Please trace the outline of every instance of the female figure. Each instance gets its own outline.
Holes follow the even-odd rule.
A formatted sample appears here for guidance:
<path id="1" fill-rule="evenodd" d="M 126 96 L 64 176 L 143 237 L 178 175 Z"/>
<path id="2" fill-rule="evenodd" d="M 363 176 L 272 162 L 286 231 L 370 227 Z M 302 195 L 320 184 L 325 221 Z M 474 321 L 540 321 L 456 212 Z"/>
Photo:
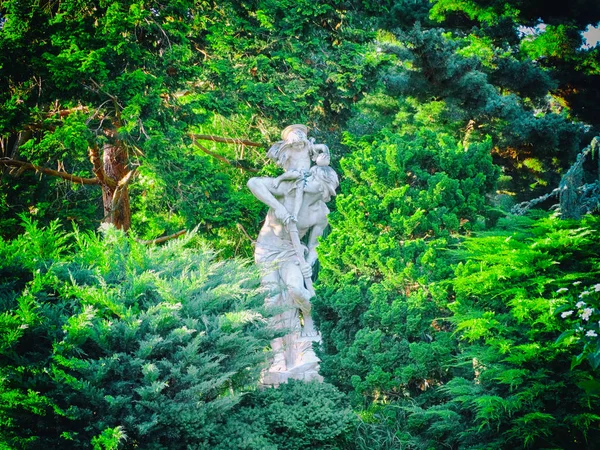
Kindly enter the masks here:
<path id="1" fill-rule="evenodd" d="M 311 282 L 312 268 L 317 259 L 316 249 L 318 240 L 327 225 L 327 215 L 329 211 L 325 203 L 334 195 L 339 182 L 336 173 L 322 161 L 329 161 L 329 151 L 320 151 L 314 159 L 320 158 L 321 165 L 310 167 L 310 146 L 299 131 L 303 145 L 280 146 L 277 156 L 287 172 L 276 178 L 266 177 L 249 179 L 248 186 L 255 196 L 269 207 L 266 219 L 257 239 L 255 250 L 255 260 L 263 272 L 262 282 L 269 290 L 268 304 L 290 308 L 277 318 L 279 326 L 291 329 L 291 333 L 283 338 L 276 339 L 272 344 L 276 360 L 269 371 L 288 371 L 306 362 L 305 353 L 313 352 L 305 347 L 299 351 L 298 339 L 305 338 L 308 343 L 318 335 L 312 321 L 310 300 L 314 295 Z M 310 363 L 316 367 L 319 361 L 313 354 Z"/>

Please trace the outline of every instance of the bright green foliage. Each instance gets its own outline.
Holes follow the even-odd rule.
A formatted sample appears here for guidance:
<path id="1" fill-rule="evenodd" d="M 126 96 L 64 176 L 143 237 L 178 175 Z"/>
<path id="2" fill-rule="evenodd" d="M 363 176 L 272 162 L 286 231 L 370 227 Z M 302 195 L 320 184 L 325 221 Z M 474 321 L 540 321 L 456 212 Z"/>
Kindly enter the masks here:
<path id="1" fill-rule="evenodd" d="M 244 187 L 249 174 L 238 169 L 264 166 L 264 150 L 203 142 L 208 150 L 236 163 L 234 169 L 191 146 L 190 133 L 243 137 L 266 143 L 276 140 L 283 125 L 295 122 L 307 123 L 316 139 L 327 143 L 338 156 L 349 150 L 338 143 L 345 128 L 358 136 L 376 131 L 352 113 L 352 107 L 363 98 L 376 98 L 381 92 L 425 105 L 445 104 L 442 129 L 462 141 L 482 141 L 490 134 L 497 161 L 506 167 L 507 190 L 528 199 L 530 185 L 545 191 L 578 150 L 582 128 L 566 120 L 570 109 L 546 96 L 550 88 L 557 96 L 576 91 L 559 79 L 560 93 L 552 72 L 541 67 L 552 57 L 540 43 L 531 52 L 531 39 L 517 35 L 517 26 L 543 16 L 534 6 L 497 2 L 434 2 L 433 8 L 427 1 L 329 2 L 253 0 L 248 2 L 136 1 L 116 2 L 70 0 L 45 4 L 9 0 L 0 6 L 0 93 L 2 154 L 54 168 L 59 160 L 69 172 L 92 177 L 87 154 L 89 146 L 115 140 L 127 151 L 127 169 L 136 169 L 141 186 L 132 187 L 133 228 L 146 239 L 200 225 L 203 232 L 231 252 L 250 253 L 249 242 L 240 229 L 256 232 L 264 210 L 251 206 L 253 199 Z M 69 187 L 66 181 L 46 181 L 39 187 L 35 176 L 18 181 L 3 176 L 0 203 L 2 233 L 13 236 L 18 212 L 29 211 L 45 223 L 56 216 L 79 223 L 85 229 L 94 229 L 103 218 L 97 186 Z M 595 73 L 593 51 L 583 59 L 571 42 L 559 56 L 589 75 Z M 386 115 L 385 105 L 374 105 L 373 116 Z M 432 27 L 445 15 L 444 29 Z M 580 27 L 582 7 L 573 13 Z M 570 31 L 567 22 L 552 27 Z M 585 103 L 588 116 L 596 101 Z M 198 184 L 188 178 L 201 171 Z M 586 98 L 593 98 L 595 90 L 587 89 Z M 586 87 L 594 84 L 585 76 Z M 174 180 L 179 172 L 185 180 Z"/>
<path id="2" fill-rule="evenodd" d="M 579 150 L 584 134 L 595 129 L 582 127 L 577 121 L 584 120 L 597 128 L 598 85 L 598 49 L 582 49 L 580 32 L 589 24 L 600 19 L 600 11 L 594 1 L 579 2 L 571 8 L 559 10 L 542 2 L 451 1 L 437 0 L 432 2 L 428 20 L 421 20 L 422 25 L 402 22 L 401 18 L 391 24 L 384 21 L 379 24 L 395 34 L 396 40 L 378 39 L 382 52 L 397 56 L 379 77 L 387 92 L 405 98 L 410 95 L 421 102 L 444 101 L 448 109 L 446 116 L 457 138 L 479 140 L 488 135 L 493 137 L 494 162 L 503 167 L 504 177 L 501 189 L 521 200 L 545 194 L 550 186 L 558 184 L 560 173 L 567 169 Z M 540 17 L 548 25 L 545 30 L 532 28 Z"/>
<path id="3" fill-rule="evenodd" d="M 369 15 L 358 16 L 348 9 L 346 2 L 336 1 L 322 4 L 306 0 L 255 0 L 243 3 L 223 2 L 218 6 L 219 13 L 228 18 L 225 23 L 210 24 L 208 39 L 211 58 L 206 60 L 206 73 L 211 83 L 227 91 L 227 96 L 217 89 L 209 93 L 213 106 L 223 113 L 228 109 L 239 110 L 238 102 L 245 102 L 260 111 L 261 115 L 277 123 L 307 123 L 310 127 L 322 123 L 336 124 L 336 116 L 347 114 L 348 103 L 361 94 L 368 86 L 365 70 L 369 63 L 360 44 L 373 36 L 368 31 Z"/>
<path id="4" fill-rule="evenodd" d="M 123 428 L 119 426 L 112 429 L 109 428 L 105 430 L 98 436 L 92 439 L 92 443 L 94 450 L 115 450 L 119 448 L 119 444 L 125 440 L 126 436 L 122 429 Z"/>
<path id="5" fill-rule="evenodd" d="M 60 2 L 6 1 L 1 4 L 2 26 L 0 33 L 0 105 L 2 111 L 0 134 L 3 144 L 2 156 L 29 161 L 39 166 L 63 167 L 66 172 L 93 178 L 87 148 L 102 147 L 107 141 L 123 150 L 128 171 L 138 166 L 146 153 L 153 155 L 156 148 L 182 146 L 184 128 L 192 122 L 190 105 L 179 101 L 174 93 L 186 90 L 191 79 L 197 75 L 197 56 L 191 50 L 193 29 L 197 27 L 197 17 L 191 14 L 194 2 L 182 1 L 165 3 L 137 1 L 114 2 L 69 0 Z M 97 227 L 104 214 L 100 210 L 100 188 L 76 189 L 61 189 L 61 182 L 49 181 L 45 197 L 41 191 L 30 207 L 31 212 L 48 222 L 48 216 L 79 222 L 85 229 Z M 13 195 L 6 199 L 6 208 L 10 214 L 6 219 L 10 220 L 24 208 Z M 21 184 L 3 175 L 2 185 L 22 195 Z"/>
<path id="6" fill-rule="evenodd" d="M 255 230 L 260 216 L 263 212 L 263 205 L 256 201 L 242 185 L 239 179 L 234 179 L 208 156 L 204 155 L 182 154 L 172 150 L 167 160 L 147 159 L 140 171 L 138 182 L 131 189 L 136 202 L 132 219 L 137 232 L 148 239 L 196 225 L 198 230 L 207 241 L 217 241 L 222 251 L 221 256 L 231 257 L 233 250 L 239 255 L 248 256 L 249 241 L 245 247 L 239 248 L 247 239 L 235 225 L 240 224 L 246 229 Z"/>
<path id="7" fill-rule="evenodd" d="M 248 2 L 140 1 L 113 2 L 72 0 L 43 4 L 10 0 L 0 5 L 0 95 L 2 148 L 0 155 L 56 168 L 58 160 L 68 172 L 92 178 L 87 148 L 110 142 L 125 150 L 127 170 L 136 169 L 142 182 L 152 180 L 158 191 L 149 193 L 148 184 L 132 191 L 133 228 L 146 238 L 197 226 L 232 251 L 241 247 L 248 253 L 246 238 L 239 233 L 239 226 L 255 231 L 264 211 L 249 206 L 251 197 L 245 186 L 249 173 L 240 173 L 239 168 L 261 167 L 265 162 L 263 150 L 200 141 L 208 150 L 227 160 L 239 163 L 229 168 L 191 145 L 191 133 L 247 138 L 260 142 L 276 141 L 282 126 L 295 122 L 306 123 L 317 132 L 312 135 L 340 135 L 340 124 L 348 115 L 350 105 L 359 99 L 368 88 L 377 60 L 365 52 L 365 42 L 372 37 L 371 11 L 359 16 L 343 2 L 321 5 L 311 2 L 258 0 Z M 73 219 L 87 229 L 96 228 L 102 218 L 99 188 L 67 190 L 68 199 L 52 190 L 62 185 L 53 181 L 25 204 L 19 202 L 18 194 L 29 197 L 35 177 L 21 183 L 3 175 L 2 183 L 12 195 L 0 197 L 0 207 L 7 212 L 0 223 L 6 235 L 17 222 L 16 215 L 28 208 L 46 223 L 57 215 L 62 219 Z M 203 181 L 173 180 L 175 173 L 198 175 Z M 328 139 L 333 148 L 336 139 Z"/>
<path id="8" fill-rule="evenodd" d="M 573 370 L 571 360 L 583 347 L 583 333 L 579 333 L 575 339 L 562 332 L 570 328 L 571 320 L 560 317 L 561 310 L 577 308 L 565 296 L 564 290 L 573 291 L 579 282 L 588 287 L 599 279 L 598 253 L 600 220 L 590 216 L 581 223 L 544 219 L 524 223 L 515 231 L 501 229 L 465 240 L 453 254 L 460 262 L 455 267 L 455 278 L 442 283 L 449 285 L 450 309 L 453 314 L 447 320 L 452 326 L 459 341 L 451 366 L 463 372 L 437 388 L 440 397 L 433 404 L 403 407 L 403 413 L 396 419 L 407 434 L 401 441 L 416 448 L 458 448 L 473 449 L 496 448 L 594 448 L 600 437 L 598 431 L 600 404 L 596 382 L 597 373 L 585 362 Z M 600 331 L 595 312 L 586 322 L 582 306 L 576 314 L 589 330 Z"/>
<path id="9" fill-rule="evenodd" d="M 0 293 L 1 365 L 0 370 L 2 442 L 11 448 L 81 448 L 116 449 L 119 442 L 126 442 L 126 447 L 152 449 L 196 447 L 211 438 L 216 426 L 240 401 L 240 392 L 255 385 L 268 354 L 265 349 L 275 332 L 267 328 L 256 271 L 235 261 L 215 263 L 211 252 L 198 246 L 192 235 L 159 248 L 142 245 L 111 228 L 101 237 L 80 232 L 66 233 L 55 227 L 43 231 L 35 223 L 25 222 L 26 233 L 12 242 L 0 241 L 2 289 Z"/>
<path id="10" fill-rule="evenodd" d="M 433 20 L 444 21 L 449 13 L 460 12 L 467 16 L 469 19 L 478 21 L 488 25 L 491 25 L 507 19 L 515 20 L 518 16 L 519 10 L 512 6 L 507 2 L 485 2 L 487 5 L 480 5 L 478 1 L 467 0 L 463 1 L 435 0 L 434 5 L 429 13 Z"/>
<path id="11" fill-rule="evenodd" d="M 293 383 L 276 390 L 253 391 L 273 331 L 267 328 L 253 272 L 232 261 L 215 265 L 194 237 L 162 248 L 148 248 L 110 229 L 102 239 L 88 233 L 102 221 L 100 189 L 28 174 L 16 180 L 3 169 L 0 192 L 0 235 L 18 238 L 0 243 L 0 445 L 12 448 L 251 448 L 591 448 L 598 439 L 598 313 L 597 220 L 587 217 L 580 224 L 547 219 L 525 225 L 512 221 L 492 230 L 502 212 L 493 207 L 496 186 L 522 200 L 547 192 L 573 160 L 586 133 L 598 125 L 598 49 L 581 49 L 580 30 L 600 19 L 598 2 L 584 0 L 562 8 L 543 2 L 480 0 L 301 1 L 69 0 L 50 2 L 8 0 L 0 3 L 0 155 L 93 178 L 87 150 L 117 142 L 127 153 L 126 169 L 136 171 L 130 187 L 134 233 L 146 239 L 198 225 L 203 240 L 216 244 L 220 257 L 251 254 L 250 236 L 255 237 L 266 209 L 244 188 L 249 176 L 274 173 L 273 165 L 265 167 L 264 148 L 192 140 L 192 134 L 248 138 L 268 146 L 288 123 L 307 123 L 314 138 L 330 146 L 343 183 L 331 216 L 332 232 L 319 249 L 322 266 L 315 308 L 322 333 L 322 374 L 349 396 L 361 419 L 357 432 L 343 396 L 333 386 Z M 44 231 L 29 221 L 20 231 L 18 213 L 26 211 L 51 227 Z M 51 219 L 76 221 L 85 232 L 65 233 Z M 464 236 L 485 229 L 493 231 L 461 243 Z"/>
<path id="12" fill-rule="evenodd" d="M 451 402 L 466 409 L 475 407 L 476 414 L 472 415 L 472 426 L 487 431 L 504 431 L 508 442 L 532 447 L 592 448 L 599 437 L 597 431 L 600 403 L 597 397 L 590 398 L 578 384 L 594 376 L 588 367 L 572 371 L 570 361 L 576 349 L 566 343 L 555 344 L 555 339 L 567 326 L 556 314 L 564 301 L 556 291 L 579 282 L 587 286 L 600 279 L 600 269 L 597 259 L 599 220 L 589 217 L 582 224 L 546 218 L 519 232 L 500 234 L 467 240 L 460 256 L 467 261 L 456 268 L 456 279 L 451 282 L 457 299 L 450 306 L 454 313 L 453 321 L 461 338 L 468 343 L 458 360 L 472 361 L 475 377 L 467 384 L 473 391 L 461 392 L 466 386 L 463 380 L 457 379 L 443 389 L 453 397 Z"/>
<path id="13" fill-rule="evenodd" d="M 485 194 L 493 188 L 498 173 L 491 161 L 489 141 L 464 146 L 449 135 L 427 128 L 442 106 L 430 103 L 411 115 L 398 112 L 397 126 L 385 129 L 372 137 L 357 141 L 348 135 L 346 142 L 354 148 L 352 154 L 341 161 L 345 179 L 336 202 L 337 210 L 329 216 L 333 230 L 319 248 L 321 262 L 319 298 L 314 302 L 323 336 L 322 372 L 328 380 L 356 394 L 355 400 L 382 400 L 417 394 L 427 385 L 445 378 L 452 338 L 447 329 L 439 320 L 448 314 L 443 296 L 425 287 L 432 279 L 449 274 L 446 267 L 438 263 L 444 248 L 456 241 L 459 233 L 482 226 L 482 216 L 486 214 Z"/>

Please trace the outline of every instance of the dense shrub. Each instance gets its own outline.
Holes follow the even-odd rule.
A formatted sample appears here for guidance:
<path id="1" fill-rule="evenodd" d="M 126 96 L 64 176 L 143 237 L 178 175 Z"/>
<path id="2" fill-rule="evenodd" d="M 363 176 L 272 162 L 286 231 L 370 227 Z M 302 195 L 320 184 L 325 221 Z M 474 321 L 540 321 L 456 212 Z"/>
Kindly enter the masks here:
<path id="1" fill-rule="evenodd" d="M 489 141 L 464 145 L 449 135 L 429 129 L 415 116 L 413 121 L 385 129 L 375 136 L 358 140 L 349 135 L 346 142 L 355 147 L 351 155 L 340 161 L 345 175 L 336 203 L 337 209 L 330 216 L 332 231 L 319 248 L 322 267 L 319 276 L 319 297 L 314 301 L 324 342 L 321 350 L 322 372 L 328 381 L 353 394 L 355 405 L 418 395 L 428 385 L 448 378 L 448 364 L 453 338 L 442 318 L 449 315 L 444 294 L 427 287 L 432 280 L 452 276 L 451 270 L 442 260 L 446 248 L 457 242 L 461 234 L 484 226 L 484 217 L 488 211 L 486 195 L 494 186 L 498 170 L 491 162 Z M 429 109 L 439 110 L 440 105 L 429 105 Z"/>
<path id="2" fill-rule="evenodd" d="M 353 448 L 352 441 L 353 432 L 356 425 L 356 417 L 349 408 L 346 396 L 330 384 L 314 382 L 306 383 L 292 380 L 276 389 L 272 388 L 253 392 L 244 397 L 236 410 L 217 435 L 217 439 L 207 448 L 218 450 L 275 450 L 280 449 L 293 450 L 326 448 L 331 450 Z"/>
<path id="3" fill-rule="evenodd" d="M 600 269 L 598 265 L 600 218 L 588 216 L 582 221 L 562 221 L 556 218 L 528 219 L 502 221 L 499 229 L 466 239 L 450 256 L 455 259 L 454 276 L 436 284 L 446 292 L 452 314 L 443 321 L 452 327 L 457 342 L 446 365 L 453 377 L 430 387 L 431 395 L 418 398 L 401 400 L 390 406 L 372 406 L 359 431 L 362 448 L 372 448 L 374 442 L 381 441 L 387 444 L 381 448 L 443 449 L 544 448 L 593 449 L 599 440 L 600 404 L 597 363 L 598 356 Z"/>
<path id="4" fill-rule="evenodd" d="M 214 253 L 200 246 L 192 235 L 162 247 L 146 246 L 112 228 L 105 229 L 102 237 L 92 233 L 66 233 L 54 225 L 44 230 L 27 221 L 25 234 L 10 242 L 0 241 L 0 403 L 1 443 L 8 448 L 116 448 L 120 441 L 125 448 L 195 448 L 210 438 L 217 425 L 239 403 L 241 391 L 254 388 L 268 355 L 268 344 L 274 333 L 266 324 L 257 275 L 253 269 L 236 261 L 214 261 Z"/>

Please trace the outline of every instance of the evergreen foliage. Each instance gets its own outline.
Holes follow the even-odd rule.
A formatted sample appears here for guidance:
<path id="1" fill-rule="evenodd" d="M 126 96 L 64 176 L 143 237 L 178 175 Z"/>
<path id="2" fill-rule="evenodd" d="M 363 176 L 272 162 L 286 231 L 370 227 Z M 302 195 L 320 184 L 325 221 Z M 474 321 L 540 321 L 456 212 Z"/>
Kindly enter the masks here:
<path id="1" fill-rule="evenodd" d="M 443 102 L 445 112 L 436 118 L 443 123 L 445 132 L 452 132 L 458 140 L 481 140 L 488 136 L 493 136 L 495 162 L 502 165 L 506 177 L 510 177 L 510 185 L 518 197 L 531 195 L 530 188 L 544 189 L 549 184 L 558 184 L 556 172 L 567 167 L 577 154 L 584 130 L 582 126 L 570 120 L 566 112 L 547 96 L 554 83 L 548 73 L 520 57 L 516 48 L 503 47 L 480 30 L 467 35 L 461 33 L 451 34 L 440 28 L 424 29 L 417 25 L 382 43 L 384 51 L 392 55 L 382 76 L 387 93 L 404 98 L 413 98 L 421 104 Z"/>
<path id="2" fill-rule="evenodd" d="M 0 5 L 0 448 L 23 449 L 58 448 L 387 449 L 594 448 L 599 439 L 600 295 L 597 204 L 597 144 L 581 150 L 600 127 L 599 48 L 584 48 L 581 31 L 600 20 L 598 1 L 580 0 L 566 8 L 539 1 L 454 0 L 314 1 L 299 0 L 195 1 L 188 0 L 62 1 L 5 0 Z M 320 270 L 314 307 L 323 340 L 318 350 L 327 384 L 292 382 L 277 389 L 255 389 L 273 336 L 254 269 L 230 257 L 249 256 L 265 210 L 244 187 L 249 176 L 275 174 L 263 151 L 289 123 L 307 123 L 314 138 L 330 146 L 342 184 L 330 215 L 331 231 L 319 246 Z M 560 196 L 562 220 L 544 215 L 509 216 L 511 202 Z M 131 197 L 131 235 L 98 225 L 124 205 L 108 188 L 115 185 Z M 197 232 L 161 247 L 143 245 L 135 236 L 147 239 L 198 226 Z M 206 135 L 250 139 L 253 145 L 202 140 Z M 106 178 L 101 161 L 123 172 Z M 78 225 L 71 233 L 60 228 L 70 221 Z M 534 200 L 527 205 L 550 206 L 550 202 Z"/>
<path id="3" fill-rule="evenodd" d="M 441 321 L 451 328 L 456 341 L 447 344 L 449 356 L 442 364 L 448 375 L 431 386 L 432 393 L 414 398 L 400 398 L 388 406 L 372 406 L 359 431 L 362 448 L 371 448 L 377 442 L 384 442 L 384 448 L 456 448 L 467 449 L 502 448 L 594 448 L 597 442 L 600 405 L 597 380 L 599 323 L 598 319 L 598 229 L 600 223 L 596 217 L 587 217 L 581 223 L 554 218 L 502 220 L 498 228 L 466 239 L 448 256 L 453 263 L 454 277 L 430 285 L 429 289 L 446 291 L 451 314 Z M 386 430 L 397 430 L 391 438 L 382 439 Z M 433 342 L 427 351 L 436 351 Z"/>
<path id="4" fill-rule="evenodd" d="M 346 449 L 353 448 L 352 442 L 353 434 L 356 424 L 356 417 L 348 406 L 345 396 L 330 384 L 314 382 L 306 383 L 293 380 L 275 389 L 258 390 L 245 396 L 234 413 L 227 420 L 207 448 L 218 450 L 266 450 L 287 449 L 291 450 L 312 449 Z"/>
<path id="5" fill-rule="evenodd" d="M 0 105 L 4 111 L 0 123 L 1 157 L 62 169 L 84 178 L 101 172 L 88 161 L 89 148 L 101 150 L 106 142 L 118 149 L 123 178 L 131 170 L 127 183 L 139 180 L 145 185 L 132 187 L 132 226 L 146 239 L 200 225 L 204 233 L 234 251 L 250 252 L 245 237 L 240 238 L 239 227 L 256 230 L 263 211 L 251 206 L 251 196 L 244 188 L 249 174 L 239 172 L 265 164 L 264 152 L 245 147 L 193 141 L 192 134 L 213 134 L 254 139 L 260 143 L 277 140 L 282 123 L 302 122 L 328 133 L 339 133 L 339 122 L 348 116 L 349 106 L 365 92 L 376 61 L 363 53 L 365 41 L 372 37 L 368 17 L 345 12 L 346 5 L 316 5 L 312 2 L 265 1 L 208 3 L 188 1 L 166 2 L 144 1 L 110 2 L 67 1 L 43 4 L 10 0 L 0 5 Z M 15 181 L 3 168 L 2 186 L 10 187 L 0 200 L 4 214 L 0 226 L 4 235 L 13 235 L 18 213 L 28 210 L 45 223 L 55 217 L 78 222 L 86 229 L 95 228 L 103 218 L 98 187 L 66 189 L 58 180 L 47 181 L 34 199 L 26 190 L 34 190 L 35 177 Z M 172 181 L 174 173 L 201 170 L 202 182 Z M 233 168 L 216 161 L 214 154 L 223 161 L 235 161 Z M 47 194 L 62 187 L 58 200 Z M 24 205 L 20 197 L 30 197 Z"/>
<path id="6" fill-rule="evenodd" d="M 517 71 L 519 77 L 540 69 L 550 72 L 557 83 L 552 90 L 553 95 L 561 99 L 561 103 L 568 105 L 571 112 L 581 120 L 598 127 L 598 103 L 599 93 L 598 48 L 584 45 L 582 34 L 588 26 L 596 26 L 600 20 L 600 8 L 596 1 L 584 0 L 573 3 L 570 8 L 563 8 L 546 2 L 534 1 L 523 2 L 517 1 L 489 1 L 473 0 L 456 2 L 451 0 L 434 0 L 430 14 L 433 19 L 447 23 L 457 22 L 464 28 L 476 27 L 492 38 L 499 47 L 505 49 L 510 45 L 517 47 L 516 58 L 522 60 L 531 60 L 529 69 Z"/>
<path id="7" fill-rule="evenodd" d="M 557 338 L 569 326 L 559 314 L 567 307 L 574 307 L 565 292 L 573 292 L 579 284 L 589 287 L 598 280 L 597 249 L 597 231 L 600 224 L 596 218 L 587 218 L 583 223 L 565 222 L 555 219 L 540 220 L 515 232 L 496 232 L 492 235 L 468 239 L 456 257 L 465 261 L 456 267 L 456 278 L 450 282 L 455 301 L 448 306 L 453 312 L 452 321 L 461 340 L 455 364 L 472 367 L 470 376 L 455 378 L 439 390 L 448 398 L 447 409 L 461 415 L 460 423 L 466 425 L 463 431 L 457 434 L 459 447 L 468 448 L 483 448 L 491 446 L 510 446 L 544 448 L 593 448 L 598 439 L 597 430 L 599 401 L 597 394 L 586 388 L 595 379 L 593 367 L 587 366 L 572 370 L 571 359 L 582 350 L 582 342 L 591 337 L 579 332 L 578 339 Z M 597 354 L 593 351 L 588 354 L 593 365 Z M 585 318 L 584 309 L 580 303 L 579 317 Z M 596 320 L 589 328 L 599 328 Z"/>
<path id="8" fill-rule="evenodd" d="M 421 391 L 423 386 L 446 377 L 445 363 L 449 355 L 448 344 L 452 337 L 439 319 L 448 314 L 444 300 L 426 287 L 434 278 L 450 275 L 447 268 L 438 262 L 447 246 L 456 241 L 460 233 L 482 226 L 487 209 L 485 196 L 493 187 L 498 173 L 491 161 L 489 140 L 465 146 L 451 137 L 427 128 L 430 122 L 443 105 L 433 103 L 425 106 L 413 116 L 398 114 L 402 121 L 370 138 L 354 141 L 347 135 L 346 142 L 354 147 L 352 154 L 340 162 L 345 176 L 336 204 L 338 209 L 330 216 L 332 232 L 319 248 L 321 261 L 319 298 L 315 302 L 323 342 L 321 371 L 329 381 L 368 400 L 396 398 Z"/>
<path id="9" fill-rule="evenodd" d="M 268 356 L 265 350 L 275 333 L 267 327 L 256 271 L 235 261 L 215 262 L 213 253 L 195 244 L 193 235 L 162 247 L 146 247 L 113 228 L 105 229 L 103 237 L 81 232 L 66 233 L 54 225 L 44 231 L 31 221 L 24 223 L 27 232 L 12 242 L 1 241 L 2 304 L 2 363 L 1 367 L 3 443 L 10 448 L 117 448 L 116 443 L 125 439 L 127 448 L 186 448 L 204 443 L 215 430 L 217 422 L 227 415 L 239 401 L 241 392 L 254 387 Z"/>
<path id="10" fill-rule="evenodd" d="M 594 2 L 581 2 L 570 12 L 549 11 L 546 6 L 491 2 L 402 1 L 368 2 L 340 1 L 323 3 L 259 0 L 247 2 L 174 2 L 130 1 L 117 3 L 65 1 L 44 4 L 8 0 L 1 5 L 0 54 L 1 155 L 43 166 L 64 168 L 77 176 L 89 176 L 88 148 L 114 142 L 125 152 L 127 170 L 132 170 L 132 226 L 146 239 L 200 225 L 204 235 L 231 253 L 250 254 L 249 242 L 239 230 L 257 231 L 262 213 L 244 189 L 248 174 L 243 171 L 264 165 L 264 152 L 252 148 L 203 142 L 204 150 L 192 144 L 192 133 L 251 138 L 265 145 L 276 138 L 283 124 L 305 123 L 340 156 L 349 149 L 336 143 L 346 128 L 356 135 L 373 132 L 352 107 L 366 97 L 375 102 L 383 87 L 385 94 L 422 104 L 444 102 L 446 112 L 437 118 L 456 139 L 480 141 L 492 135 L 495 161 L 504 167 L 503 189 L 523 201 L 546 191 L 574 159 L 586 129 L 571 118 L 580 117 L 594 124 L 598 49 L 581 49 L 579 31 L 598 14 Z M 3 169 L 0 228 L 4 236 L 15 236 L 19 222 L 17 214 L 27 210 L 45 224 L 57 216 L 89 230 L 104 220 L 97 186 L 79 186 L 61 179 L 40 179 L 14 170 L 21 178 L 16 180 Z M 524 34 L 519 27 L 533 25 L 540 16 L 548 25 L 544 33 Z M 202 171 L 201 182 L 173 180 L 173 174 Z M 369 114 L 386 115 L 385 105 L 375 104 Z M 206 189 L 207 185 L 221 186 L 219 193 Z M 357 119 L 364 127 L 354 130 Z"/>

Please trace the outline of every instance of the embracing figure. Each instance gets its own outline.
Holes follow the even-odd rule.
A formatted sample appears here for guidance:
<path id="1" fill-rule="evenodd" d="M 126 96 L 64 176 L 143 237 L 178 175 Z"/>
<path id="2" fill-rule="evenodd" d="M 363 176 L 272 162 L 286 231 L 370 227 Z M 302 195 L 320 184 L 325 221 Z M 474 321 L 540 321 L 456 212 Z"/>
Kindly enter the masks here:
<path id="1" fill-rule="evenodd" d="M 289 378 L 318 378 L 318 360 L 312 349 L 312 342 L 320 340 L 313 324 L 310 299 L 315 295 L 312 286 L 312 268 L 317 259 L 318 239 L 326 228 L 329 210 L 326 204 L 334 194 L 339 183 L 337 175 L 329 166 L 330 159 L 329 150 L 324 144 L 316 144 L 307 138 L 305 125 L 292 125 L 283 130 L 281 141 L 272 146 L 268 153 L 286 172 L 276 178 L 260 177 L 249 179 L 248 186 L 253 194 L 270 208 L 256 242 L 255 259 L 262 272 L 262 283 L 268 290 L 267 304 L 284 307 L 285 311 L 275 318 L 277 326 L 291 330 L 289 334 L 273 341 L 274 360 L 266 376 L 267 384 L 278 384 Z"/>

